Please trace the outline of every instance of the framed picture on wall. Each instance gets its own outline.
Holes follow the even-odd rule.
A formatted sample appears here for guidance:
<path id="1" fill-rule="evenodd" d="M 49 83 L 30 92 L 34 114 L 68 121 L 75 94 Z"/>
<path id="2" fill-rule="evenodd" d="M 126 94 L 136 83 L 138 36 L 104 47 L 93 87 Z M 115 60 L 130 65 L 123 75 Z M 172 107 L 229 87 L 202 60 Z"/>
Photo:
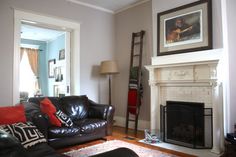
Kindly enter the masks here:
<path id="1" fill-rule="evenodd" d="M 202 0 L 192 3 L 176 8 L 159 13 L 157 17 L 157 24 L 158 28 L 157 33 L 157 56 L 188 52 L 204 50 L 212 48 L 212 17 L 211 0 Z"/>
<path id="2" fill-rule="evenodd" d="M 59 51 L 59 60 L 64 60 L 65 58 L 65 49 L 63 49 Z"/>
<path id="3" fill-rule="evenodd" d="M 53 88 L 54 86 L 53 91 L 53 93 L 54 97 L 58 97 L 59 95 L 59 85 L 54 85 Z"/>
<path id="4" fill-rule="evenodd" d="M 48 77 L 50 78 L 54 78 L 54 64 L 56 64 L 56 59 L 52 59 L 48 61 Z"/>

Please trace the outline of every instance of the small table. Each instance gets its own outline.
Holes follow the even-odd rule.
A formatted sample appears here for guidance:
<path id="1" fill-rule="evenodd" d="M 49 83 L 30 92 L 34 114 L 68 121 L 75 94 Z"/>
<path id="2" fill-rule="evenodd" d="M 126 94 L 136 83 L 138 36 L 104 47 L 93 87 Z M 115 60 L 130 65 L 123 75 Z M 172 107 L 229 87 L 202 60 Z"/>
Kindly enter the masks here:
<path id="1" fill-rule="evenodd" d="M 236 140 L 235 140 L 229 136 L 235 136 L 232 134 L 227 134 L 227 137 L 225 139 L 225 152 L 222 157 L 231 157 L 236 156 Z"/>

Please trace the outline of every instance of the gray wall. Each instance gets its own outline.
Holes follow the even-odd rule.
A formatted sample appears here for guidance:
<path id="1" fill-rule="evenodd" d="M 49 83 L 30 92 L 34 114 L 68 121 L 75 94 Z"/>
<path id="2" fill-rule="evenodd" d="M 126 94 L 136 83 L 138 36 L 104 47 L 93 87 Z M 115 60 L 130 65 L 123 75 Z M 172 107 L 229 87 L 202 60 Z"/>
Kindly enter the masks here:
<path id="1" fill-rule="evenodd" d="M 235 71 L 236 63 L 235 61 L 236 57 L 236 50 L 235 45 L 236 29 L 235 31 L 236 25 L 236 17 L 235 19 L 236 11 L 236 1 L 234 0 L 226 0 L 226 8 L 225 8 L 227 20 L 226 28 L 228 32 L 227 42 L 225 43 L 228 49 L 229 69 L 229 79 L 226 81 L 229 81 L 229 85 L 228 83 L 229 89 L 229 102 L 226 112 L 226 116 L 227 118 L 225 122 L 227 123 L 226 126 L 227 127 L 226 130 L 227 132 L 231 132 L 235 131 L 234 126 L 236 123 L 236 92 L 234 91 L 236 88 L 236 75 Z"/>
<path id="2" fill-rule="evenodd" d="M 114 77 L 115 82 L 113 95 L 114 99 L 114 103 L 116 106 L 116 111 L 115 115 L 121 117 L 125 118 L 127 105 L 128 87 L 129 68 L 130 64 L 131 44 L 131 38 L 133 32 L 138 32 L 145 29 L 144 43 L 143 60 L 143 65 L 151 64 L 152 48 L 152 15 L 151 8 L 152 10 L 152 5 L 151 1 L 145 3 L 116 14 L 115 17 L 116 42 L 116 59 L 119 65 L 120 73 Z M 144 89 L 143 98 L 143 103 L 141 107 L 140 118 L 138 119 L 149 121 L 150 117 L 150 91 L 148 83 L 148 73 L 143 66 L 143 85 Z"/>
<path id="3" fill-rule="evenodd" d="M 1 33 L 0 41 L 1 45 L 0 69 L 2 76 L 0 84 L 0 105 L 12 105 L 13 91 L 12 92 L 13 84 L 13 62 L 14 40 L 14 8 L 27 11 L 31 11 L 42 14 L 61 18 L 75 21 L 81 24 L 81 37 L 80 35 L 81 43 L 80 65 L 81 71 L 81 94 L 87 94 L 89 98 L 95 101 L 99 101 L 104 103 L 107 102 L 105 93 L 97 94 L 102 90 L 107 88 L 107 83 L 105 78 L 101 78 L 98 72 L 98 66 L 101 60 L 109 59 L 113 58 L 114 52 L 114 16 L 111 14 L 82 6 L 70 3 L 64 0 L 0 0 L 0 35 Z"/>

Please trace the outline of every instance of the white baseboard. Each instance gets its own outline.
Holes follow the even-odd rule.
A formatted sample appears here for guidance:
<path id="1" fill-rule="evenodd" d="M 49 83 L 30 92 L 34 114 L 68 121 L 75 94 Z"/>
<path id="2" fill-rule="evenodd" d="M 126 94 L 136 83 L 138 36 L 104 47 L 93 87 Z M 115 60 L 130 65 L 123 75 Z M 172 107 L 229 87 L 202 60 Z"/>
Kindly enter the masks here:
<path id="1" fill-rule="evenodd" d="M 114 125 L 117 126 L 125 127 L 126 123 L 126 119 L 125 117 L 115 116 L 114 118 L 115 122 Z M 140 120 L 138 120 L 138 130 L 150 129 L 150 121 Z M 129 124 L 129 128 L 134 129 L 134 122 L 130 121 Z"/>

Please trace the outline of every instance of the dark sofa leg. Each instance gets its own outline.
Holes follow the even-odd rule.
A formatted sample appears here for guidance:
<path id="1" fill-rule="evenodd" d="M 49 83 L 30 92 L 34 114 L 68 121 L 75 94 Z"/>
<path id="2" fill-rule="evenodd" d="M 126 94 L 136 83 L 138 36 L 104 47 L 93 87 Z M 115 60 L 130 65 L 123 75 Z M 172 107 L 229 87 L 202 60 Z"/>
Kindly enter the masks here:
<path id="1" fill-rule="evenodd" d="M 104 137 L 102 138 L 101 139 L 101 140 L 106 141 L 107 141 L 109 140 L 105 137 Z"/>

